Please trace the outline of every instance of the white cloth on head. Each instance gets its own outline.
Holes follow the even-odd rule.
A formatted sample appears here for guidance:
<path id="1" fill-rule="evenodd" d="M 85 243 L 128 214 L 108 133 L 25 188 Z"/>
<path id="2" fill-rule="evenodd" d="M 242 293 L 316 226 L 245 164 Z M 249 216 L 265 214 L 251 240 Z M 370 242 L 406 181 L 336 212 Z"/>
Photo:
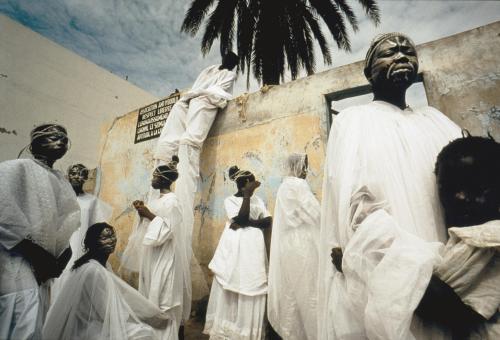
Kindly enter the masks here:
<path id="1" fill-rule="evenodd" d="M 156 339 L 153 328 L 144 322 L 156 326 L 162 326 L 166 323 L 160 309 L 95 260 L 91 260 L 75 270 L 65 273 L 68 277 L 66 283 L 50 309 L 43 330 L 43 339 Z"/>
<path id="2" fill-rule="evenodd" d="M 86 193 L 77 196 L 77 200 L 81 211 L 80 222 L 80 226 L 72 235 L 70 239 L 70 244 L 72 251 L 71 257 L 64 271 L 65 272 L 71 269 L 75 261 L 85 253 L 84 244 L 83 244 L 88 228 L 92 225 L 101 222 L 108 222 L 112 215 L 113 210 L 111 206 L 93 195 Z M 54 280 L 51 289 L 51 299 L 54 299 L 64 283 L 62 274 L 61 277 Z"/>
<path id="3" fill-rule="evenodd" d="M 169 162 L 173 156 L 179 153 L 179 143 L 184 143 L 200 148 L 207 136 L 219 108 L 224 108 L 232 97 L 232 89 L 234 81 L 236 77 L 236 73 L 226 69 L 219 69 L 220 65 L 213 65 L 203 70 L 198 77 L 190 90 L 179 99 L 174 105 L 168 116 L 155 149 L 154 158 Z"/>
<path id="4" fill-rule="evenodd" d="M 408 108 L 404 110 L 386 102 L 375 101 L 365 105 L 352 107 L 343 111 L 334 119 L 330 132 L 326 156 L 322 195 L 319 297 L 318 338 L 327 340 L 336 338 L 336 328 L 349 329 L 349 319 L 328 318 L 329 314 L 336 315 L 336 306 L 330 301 L 337 293 L 332 290 L 332 286 L 341 287 L 346 283 L 334 283 L 333 280 L 344 280 L 344 275 L 336 275 L 330 257 L 331 247 L 339 247 L 346 248 L 359 223 L 383 204 L 399 228 L 426 241 L 445 241 L 446 232 L 438 199 L 435 176 L 433 172 L 436 158 L 441 149 L 451 141 L 461 136 L 460 128 L 444 115 L 435 109 L 430 107 L 415 109 Z M 412 329 L 413 335 L 419 339 L 435 335 L 428 333 L 430 329 Z"/>
<path id="5" fill-rule="evenodd" d="M 184 273 L 189 273 L 190 267 L 184 247 L 182 212 L 175 194 L 168 193 L 148 203 L 148 207 L 156 216 L 147 227 L 143 242 L 144 247 L 139 280 L 139 292 L 160 308 L 172 321 L 167 328 L 161 331 L 161 339 L 177 339 L 183 307 L 183 299 Z"/>
<path id="6" fill-rule="evenodd" d="M 39 289 L 30 263 L 23 257 L 11 251 L 18 243 L 27 238 L 57 257 L 68 247 L 71 234 L 79 227 L 80 211 L 73 189 L 61 173 L 33 160 L 27 159 L 19 159 L 0 163 L 0 182 L 2 186 L 0 193 L 0 267 L 2 271 L 0 278 L 0 333 L 0 338 L 30 338 L 39 336 L 44 318 L 43 314 L 47 307 L 49 282 L 44 283 Z"/>
<path id="7" fill-rule="evenodd" d="M 267 255 L 262 231 L 257 228 L 245 226 L 236 230 L 230 228 L 231 220 L 237 216 L 243 202 L 243 197 L 231 196 L 225 199 L 224 204 L 228 219 L 213 258 L 209 264 L 209 268 L 214 274 L 206 320 L 205 331 L 214 339 L 227 337 L 227 334 L 233 334 L 230 339 L 261 339 L 264 322 L 265 298 L 267 291 Z M 250 206 L 249 219 L 256 220 L 270 216 L 263 201 L 258 197 L 254 195 L 250 198 Z"/>
<path id="8" fill-rule="evenodd" d="M 278 190 L 274 213 L 269 265 L 268 292 L 268 320 L 280 336 L 285 339 L 309 339 L 313 340 L 317 339 L 317 294 L 320 210 L 320 204 L 312 192 L 307 182 L 303 179 L 295 177 L 285 177 Z M 304 168 L 300 167 L 299 175 Z"/>
<path id="9" fill-rule="evenodd" d="M 448 232 L 450 237 L 443 252 L 443 260 L 435 270 L 435 274 L 452 288 L 462 300 L 466 304 L 486 319 L 491 320 L 483 327 L 486 332 L 483 338 L 494 339 L 495 337 L 487 330 L 494 329 L 498 332 L 500 324 L 494 325 L 500 316 L 499 310 L 500 306 L 500 292 L 498 288 L 500 284 L 500 220 L 494 220 L 477 226 L 449 228 Z"/>

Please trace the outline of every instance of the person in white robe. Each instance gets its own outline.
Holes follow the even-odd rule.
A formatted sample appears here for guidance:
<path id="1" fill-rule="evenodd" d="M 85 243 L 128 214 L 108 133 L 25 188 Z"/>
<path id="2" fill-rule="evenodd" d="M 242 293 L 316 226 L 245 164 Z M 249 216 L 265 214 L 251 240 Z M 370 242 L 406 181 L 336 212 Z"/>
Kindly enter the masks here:
<path id="1" fill-rule="evenodd" d="M 160 135 L 153 157 L 156 161 L 156 166 L 170 161 L 174 155 L 178 155 L 180 159 L 179 168 L 180 175 L 175 187 L 175 192 L 182 208 L 183 214 L 183 221 L 186 231 L 185 249 L 192 264 L 194 270 L 200 271 L 199 265 L 192 252 L 192 233 L 194 221 L 194 198 L 198 188 L 200 153 L 204 142 L 207 137 L 219 109 L 223 109 L 232 97 L 232 89 L 237 74 L 232 71 L 238 64 L 238 56 L 230 52 L 223 56 L 222 64 L 210 66 L 202 71 L 192 86 L 176 103 L 171 110 Z M 191 278 L 185 288 L 185 297 L 190 300 L 192 295 Z M 190 314 L 190 308 L 184 308 L 183 320 L 188 321 Z M 154 196 L 150 193 L 150 197 Z"/>
<path id="2" fill-rule="evenodd" d="M 214 274 L 207 310 L 204 333 L 210 335 L 210 339 L 259 340 L 264 338 L 264 324 L 267 288 L 267 256 L 262 229 L 271 227 L 272 219 L 264 203 L 254 192 L 260 185 L 251 172 L 238 169 L 235 165 L 229 169 L 229 178 L 236 182 L 238 190 L 236 194 L 225 199 L 224 204 L 228 219 L 213 258 L 209 264 L 209 268 Z"/>
<path id="3" fill-rule="evenodd" d="M 306 180 L 308 166 L 307 155 L 303 154 L 292 153 L 287 159 L 286 166 L 287 174 L 277 192 L 271 243 L 269 267 L 267 312 L 269 321 L 274 329 L 283 339 L 292 340 L 317 340 L 317 291 L 320 215 L 320 204 L 312 192 Z"/>
<path id="4" fill-rule="evenodd" d="M 372 43 L 365 59 L 365 75 L 373 87 L 374 101 L 368 104 L 344 109 L 333 121 L 328 142 L 324 172 L 320 237 L 321 241 L 320 256 L 318 339 L 359 339 L 370 338 L 369 334 L 380 334 L 387 339 L 398 337 L 404 328 L 411 322 L 411 335 L 419 339 L 446 337 L 443 330 L 423 323 L 416 317 L 411 316 L 425 290 L 432 273 L 432 266 L 424 273 L 427 277 L 423 281 L 407 282 L 411 285 L 404 290 L 409 303 L 405 303 L 404 294 L 400 294 L 401 315 L 410 315 L 411 320 L 399 319 L 392 323 L 392 318 L 382 318 L 383 324 L 366 321 L 365 309 L 355 308 L 364 304 L 360 301 L 364 296 L 352 297 L 347 293 L 351 282 L 339 269 L 350 272 L 349 266 L 346 262 L 355 258 L 339 260 L 337 256 L 347 249 L 352 238 L 358 231 L 363 222 L 372 226 L 365 229 L 366 239 L 375 239 L 369 232 L 379 233 L 378 226 L 395 226 L 396 231 L 423 241 L 425 257 L 421 259 L 426 263 L 432 263 L 436 252 L 436 244 L 432 241 L 444 241 L 447 237 L 432 171 L 437 154 L 450 141 L 460 136 L 460 128 L 443 114 L 432 107 L 412 108 L 406 105 L 405 92 L 417 77 L 418 61 L 415 46 L 409 38 L 399 33 L 390 33 L 377 36 Z M 399 266 L 396 260 L 389 268 L 395 272 L 386 272 L 385 281 L 363 282 L 363 277 L 357 277 L 355 284 L 369 285 L 376 293 L 373 298 L 383 302 L 382 292 L 394 291 L 406 277 L 404 265 Z M 355 263 L 361 265 L 367 261 L 366 256 L 373 255 L 372 260 L 381 263 L 388 244 L 373 244 L 373 249 L 368 242 L 368 247 Z M 333 247 L 335 256 L 336 269 L 330 262 L 328 254 Z M 380 315 L 391 315 L 390 309 L 380 310 Z M 419 259 L 407 256 L 401 258 L 409 262 Z M 388 259 L 398 258 L 397 253 Z M 397 251 L 397 243 L 392 250 Z"/>
<path id="5" fill-rule="evenodd" d="M 89 227 L 84 240 L 85 254 L 75 262 L 70 272 L 64 274 L 68 277 L 65 284 L 49 310 L 46 321 L 43 328 L 42 339 L 46 340 L 57 339 L 65 340 L 82 339 L 90 340 L 99 339 L 159 339 L 155 334 L 154 326 L 160 328 L 165 327 L 166 319 L 161 310 L 105 267 L 108 257 L 114 250 L 116 243 L 116 237 L 113 227 L 105 223 L 98 223 Z"/>
<path id="6" fill-rule="evenodd" d="M 29 147 L 34 159 L 20 159 L 7 161 L 0 163 L 0 258 L 0 339 L 39 339 L 49 300 L 50 279 L 60 275 L 71 255 L 69 244 L 70 235 L 78 228 L 80 212 L 75 193 L 61 172 L 53 169 L 54 162 L 64 156 L 68 148 L 68 137 L 64 127 L 53 124 L 47 124 L 36 127 L 31 133 L 31 142 Z"/>
<path id="7" fill-rule="evenodd" d="M 175 155 L 173 160 L 167 165 L 158 166 L 153 173 L 151 185 L 154 189 L 160 190 L 160 198 L 149 202 L 146 207 L 142 201 L 134 201 L 134 206 L 142 218 L 148 221 L 143 241 L 143 247 L 139 279 L 139 292 L 160 308 L 164 314 L 169 316 L 169 321 L 166 328 L 158 332 L 158 339 L 171 340 L 177 339 L 182 316 L 182 311 L 192 304 L 190 300 L 184 302 L 184 277 L 191 271 L 184 247 L 185 231 L 182 219 L 182 210 L 175 194 L 169 190 L 178 177 L 177 166 L 178 159 Z"/>
<path id="8" fill-rule="evenodd" d="M 63 272 L 69 271 L 72 267 L 75 261 L 84 254 L 83 241 L 87 230 L 89 226 L 99 222 L 108 222 L 112 215 L 112 207 L 97 197 L 83 191 L 83 186 L 88 177 L 89 170 L 82 164 L 74 164 L 68 168 L 67 177 L 71 185 L 77 196 L 77 200 L 80 207 L 81 215 L 79 228 L 73 234 L 70 239 L 70 244 L 72 251 L 72 255 Z M 64 283 L 62 274 L 58 279 L 54 280 L 51 289 L 51 300 L 55 298 Z"/>
<path id="9" fill-rule="evenodd" d="M 469 135 L 452 142 L 443 149 L 438 157 L 435 173 L 437 178 L 439 194 L 445 213 L 445 220 L 450 237 L 442 253 L 443 259 L 435 268 L 435 275 L 453 289 L 453 291 L 466 308 L 460 306 L 453 308 L 452 313 L 443 309 L 440 301 L 430 294 L 426 294 L 422 302 L 422 316 L 426 312 L 430 319 L 435 319 L 450 325 L 456 338 L 493 339 L 500 338 L 500 292 L 498 288 L 500 283 L 500 180 L 497 176 L 500 172 L 500 145 L 491 138 L 475 137 Z"/>

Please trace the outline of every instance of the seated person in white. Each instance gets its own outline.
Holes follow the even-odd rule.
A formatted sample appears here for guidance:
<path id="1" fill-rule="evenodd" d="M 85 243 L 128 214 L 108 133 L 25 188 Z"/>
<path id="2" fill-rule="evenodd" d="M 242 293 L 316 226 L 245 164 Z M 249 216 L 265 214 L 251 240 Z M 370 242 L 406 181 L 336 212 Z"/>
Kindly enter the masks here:
<path id="1" fill-rule="evenodd" d="M 77 200 L 80 207 L 81 214 L 80 219 L 80 226 L 72 235 L 70 239 L 70 244 L 72 252 L 72 256 L 65 269 L 64 272 L 71 270 L 75 261 L 84 254 L 84 250 L 83 241 L 89 226 L 99 222 L 108 222 L 112 215 L 112 207 L 92 194 L 87 193 L 83 191 L 83 186 L 88 177 L 89 170 L 82 164 L 74 164 L 68 168 L 67 177 L 73 189 L 77 196 Z M 51 290 L 51 299 L 54 299 L 60 290 L 63 284 L 63 276 L 54 281 Z"/>
<path id="2" fill-rule="evenodd" d="M 448 294 L 451 301 L 455 300 L 456 308 L 445 309 L 440 298 L 435 297 L 438 293 L 442 295 L 442 291 L 433 291 L 437 288 L 432 286 L 424 296 L 417 312 L 424 318 L 443 323 L 452 328 L 455 338 L 500 339 L 500 252 L 500 144 L 490 138 L 474 137 L 469 136 L 452 141 L 439 154 L 435 171 L 437 178 L 440 199 L 444 209 L 446 226 L 450 237 L 444 249 L 442 262 L 435 269 L 433 281 L 437 281 L 436 277 L 443 281 L 454 290 L 452 294 Z M 459 308 L 462 301 L 468 308 Z"/>
<path id="3" fill-rule="evenodd" d="M 86 339 L 90 340 L 99 339 L 156 339 L 155 332 L 151 326 L 162 328 L 166 326 L 166 320 L 160 309 L 111 272 L 105 268 L 109 255 L 115 250 L 116 238 L 113 227 L 105 223 L 97 223 L 88 228 L 84 241 L 86 253 L 75 262 L 71 271 L 65 274 L 69 276 L 66 280 L 64 286 L 49 310 L 43 329 L 43 339 Z"/>
<path id="4" fill-rule="evenodd" d="M 270 227 L 272 223 L 272 218 L 267 210 L 263 201 L 252 193 L 261 185 L 251 172 L 238 169 L 235 165 L 229 169 L 229 178 L 237 183 L 237 193 L 225 199 L 224 204 L 228 219 L 222 235 L 209 268 L 214 274 L 207 311 L 204 333 L 209 334 L 211 339 L 252 340 L 261 340 L 264 334 L 264 323 L 267 288 L 267 256 L 262 229 Z"/>

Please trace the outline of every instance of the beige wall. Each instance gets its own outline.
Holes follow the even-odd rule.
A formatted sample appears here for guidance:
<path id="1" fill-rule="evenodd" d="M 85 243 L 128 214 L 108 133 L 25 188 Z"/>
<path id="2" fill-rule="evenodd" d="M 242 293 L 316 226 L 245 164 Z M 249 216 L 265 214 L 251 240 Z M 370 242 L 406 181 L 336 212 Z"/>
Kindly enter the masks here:
<path id="1" fill-rule="evenodd" d="M 101 129 L 107 129 L 115 117 L 156 100 L 154 96 L 36 33 L 5 16 L 0 15 L 0 161 L 16 158 L 19 150 L 29 142 L 29 133 L 34 126 L 46 122 L 58 122 L 66 127 L 72 143 L 71 149 L 63 160 L 56 163 L 56 168 L 64 169 L 73 162 L 81 162 L 92 168 L 98 164 Z"/>
<path id="2" fill-rule="evenodd" d="M 305 78 L 236 98 L 217 118 L 202 151 L 200 190 L 196 201 L 195 224 L 193 236 L 194 251 L 205 272 L 205 276 L 209 281 L 210 275 L 206 267 L 213 255 L 226 219 L 223 208 L 223 199 L 235 192 L 234 183 L 227 179 L 227 168 L 234 164 L 254 172 L 263 184 L 256 193 L 267 202 L 269 210 L 273 212 L 275 195 L 283 175 L 282 164 L 288 153 L 295 151 L 307 152 L 310 158 L 311 170 L 308 179 L 314 192 L 321 197 L 322 171 L 327 138 L 327 102 L 324 95 L 367 84 L 362 71 L 363 63 L 359 62 L 330 70 Z M 492 44 L 500 29 L 500 21 L 474 30 L 418 46 L 419 57 L 429 103 L 475 133 L 483 133 L 490 129 L 500 140 L 498 110 L 500 97 L 499 68 L 500 44 Z M 152 164 L 151 157 L 155 140 L 133 145 L 133 138 L 137 115 L 136 110 L 118 119 L 108 135 L 108 140 L 102 158 L 103 179 L 100 196 L 115 206 L 115 225 L 119 231 L 120 240 L 117 253 L 118 257 L 127 239 L 133 217 L 129 202 L 139 197 L 145 197 L 148 189 Z"/>

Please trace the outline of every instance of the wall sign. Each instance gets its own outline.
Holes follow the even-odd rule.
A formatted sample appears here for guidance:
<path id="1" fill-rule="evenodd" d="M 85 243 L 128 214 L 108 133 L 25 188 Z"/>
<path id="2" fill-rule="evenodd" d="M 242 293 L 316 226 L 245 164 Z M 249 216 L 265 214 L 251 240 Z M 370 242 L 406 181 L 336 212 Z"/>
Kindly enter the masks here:
<path id="1" fill-rule="evenodd" d="M 173 106 L 181 96 L 177 93 L 166 98 L 139 109 L 134 144 L 135 144 L 159 137 L 166 120 Z"/>

